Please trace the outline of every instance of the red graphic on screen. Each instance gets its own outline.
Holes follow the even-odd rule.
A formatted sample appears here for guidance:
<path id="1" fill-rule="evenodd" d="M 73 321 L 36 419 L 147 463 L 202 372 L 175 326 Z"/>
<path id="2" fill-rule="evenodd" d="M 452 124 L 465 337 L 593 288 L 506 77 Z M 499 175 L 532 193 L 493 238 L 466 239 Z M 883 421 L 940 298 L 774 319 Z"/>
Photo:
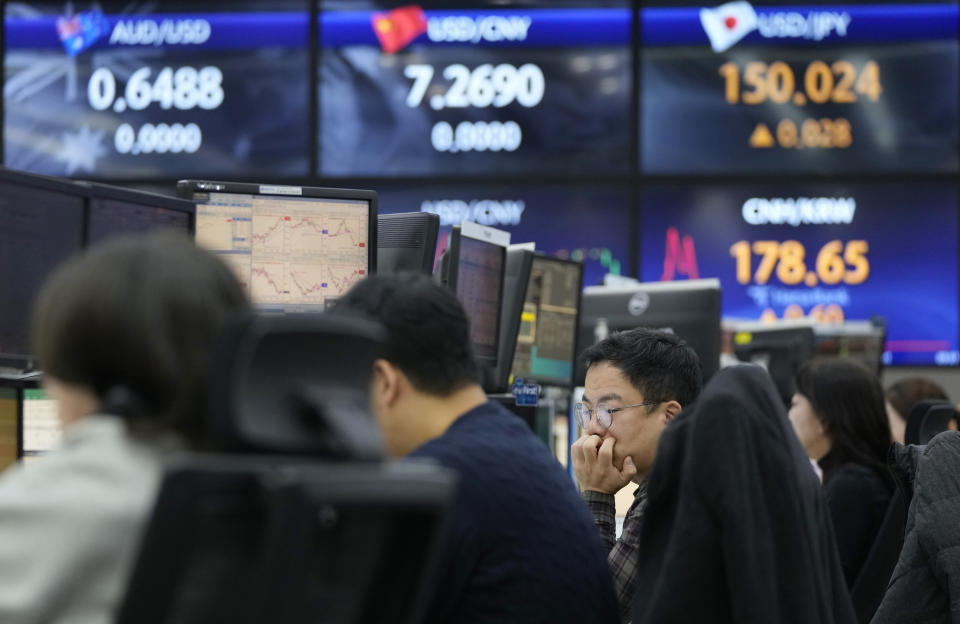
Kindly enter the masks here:
<path id="1" fill-rule="evenodd" d="M 372 15 L 372 26 L 383 51 L 388 54 L 392 54 L 404 48 L 427 30 L 427 19 L 424 12 L 419 6 L 413 5 L 400 7 L 386 13 L 377 12 Z"/>
<path id="2" fill-rule="evenodd" d="M 80 35 L 82 33 L 82 29 L 79 15 L 75 15 L 70 17 L 58 17 L 56 27 L 61 40 L 63 40 Z"/>
<path id="3" fill-rule="evenodd" d="M 434 265 L 434 270 L 435 270 L 443 254 L 449 246 L 451 236 L 449 232 L 447 233 L 441 233 L 438 237 L 438 241 L 435 252 Z"/>
<path id="4" fill-rule="evenodd" d="M 686 235 L 681 240 L 678 230 L 674 227 L 669 227 L 666 234 L 665 254 L 661 281 L 673 281 L 677 274 L 684 275 L 690 279 L 699 279 L 699 273 L 693 237 Z"/>

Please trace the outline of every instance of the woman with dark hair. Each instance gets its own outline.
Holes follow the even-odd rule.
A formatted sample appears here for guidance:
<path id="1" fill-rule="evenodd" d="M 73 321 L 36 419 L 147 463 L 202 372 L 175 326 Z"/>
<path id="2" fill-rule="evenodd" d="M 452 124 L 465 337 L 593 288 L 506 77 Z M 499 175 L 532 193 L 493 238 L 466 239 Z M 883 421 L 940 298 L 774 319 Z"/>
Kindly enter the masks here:
<path id="1" fill-rule="evenodd" d="M 885 409 L 883 392 L 878 379 L 863 365 L 853 360 L 838 358 L 810 360 L 800 368 L 795 377 L 795 389 L 789 414 L 792 425 L 809 457 L 817 462 L 823 474 L 823 487 L 835 532 L 838 550 L 848 586 L 852 587 L 874 541 L 892 496 L 893 484 L 886 466 L 886 456 L 891 443 L 891 436 Z"/>
<path id="2" fill-rule="evenodd" d="M 62 446 L 26 468 L 11 468 L 0 477 L 0 621 L 5 623 L 50 622 L 108 623 L 122 595 L 142 527 L 150 513 L 161 477 L 164 458 L 171 452 L 201 445 L 202 420 L 216 337 L 225 320 L 236 310 L 247 308 L 246 295 L 228 267 L 184 237 L 170 233 L 110 241 L 63 265 L 44 283 L 34 307 L 34 340 L 48 393 L 56 400 L 64 431 Z"/>

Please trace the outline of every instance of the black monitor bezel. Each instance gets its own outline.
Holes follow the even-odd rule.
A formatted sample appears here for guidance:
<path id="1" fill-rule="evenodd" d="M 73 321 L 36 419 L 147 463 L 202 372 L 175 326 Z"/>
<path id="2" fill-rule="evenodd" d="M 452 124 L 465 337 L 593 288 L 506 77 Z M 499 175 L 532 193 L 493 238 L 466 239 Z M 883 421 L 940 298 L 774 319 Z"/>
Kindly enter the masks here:
<path id="1" fill-rule="evenodd" d="M 576 313 L 572 344 L 572 365 L 571 372 L 568 378 L 564 379 L 532 374 L 523 377 L 524 380 L 541 385 L 565 388 L 571 388 L 575 386 L 575 382 L 578 354 L 578 345 L 581 313 L 582 309 L 584 267 L 582 262 L 540 253 L 536 253 L 532 259 L 531 272 L 524 290 L 523 302 L 526 303 L 529 293 L 530 281 L 533 277 L 533 272 L 538 261 L 558 264 L 573 265 L 578 267 L 580 286 L 577 293 Z M 516 376 L 514 365 L 516 358 L 515 354 L 510 366 L 510 375 Z M 514 341 L 515 345 L 519 337 L 519 330 Z M 513 352 L 516 353 L 516 346 Z"/>
<path id="2" fill-rule="evenodd" d="M 205 203 L 195 197 L 195 193 L 219 193 L 284 198 L 309 198 L 343 200 L 366 201 L 369 207 L 368 216 L 367 275 L 376 275 L 377 247 L 378 198 L 376 191 L 371 190 L 332 188 L 292 185 L 188 179 L 177 181 L 177 195 L 198 204 Z M 299 190 L 295 193 L 275 193 L 263 192 L 263 188 L 272 188 Z"/>

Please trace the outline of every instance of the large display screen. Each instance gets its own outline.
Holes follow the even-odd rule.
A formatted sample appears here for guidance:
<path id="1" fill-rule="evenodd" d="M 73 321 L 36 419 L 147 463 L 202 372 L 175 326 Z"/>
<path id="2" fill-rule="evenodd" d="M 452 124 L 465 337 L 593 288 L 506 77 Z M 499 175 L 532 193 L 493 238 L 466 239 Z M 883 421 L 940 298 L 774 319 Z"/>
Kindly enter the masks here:
<path id="1" fill-rule="evenodd" d="M 206 0 L 157 2 L 104 0 L 97 2 L 5 2 L 4 162 L 8 167 L 54 175 L 118 180 L 205 176 L 306 175 L 309 168 L 308 104 L 309 100 L 309 6 L 307 0 L 287 0 L 228 3 Z"/>
<path id="2" fill-rule="evenodd" d="M 742 319 L 813 317 L 821 321 L 862 320 L 881 315 L 887 323 L 886 363 L 897 365 L 955 365 L 960 363 L 958 309 L 958 188 L 947 184 L 901 185 L 889 184 L 853 185 L 816 183 L 804 185 L 650 186 L 643 192 L 641 265 L 639 273 L 643 281 L 715 277 L 722 282 L 724 316 Z"/>
<path id="3" fill-rule="evenodd" d="M 319 84 L 321 174 L 329 176 L 478 175 L 494 173 L 629 173 L 631 147 L 631 40 L 632 14 L 628 2 L 498 2 L 494 1 L 401 3 L 360 0 L 321 1 Z"/>
<path id="4" fill-rule="evenodd" d="M 626 193 L 614 187 L 544 186 L 419 185 L 412 188 L 379 185 L 375 188 L 379 196 L 379 213 L 387 213 L 424 211 L 439 214 L 441 226 L 438 243 L 438 252 L 447 247 L 451 227 L 469 221 L 511 232 L 511 243 L 535 242 L 537 250 L 553 256 L 584 262 L 584 285 L 599 284 L 607 273 L 625 274 L 629 272 L 628 261 L 630 200 Z"/>
<path id="5" fill-rule="evenodd" d="M 657 2 L 641 11 L 641 169 L 650 174 L 714 173 L 956 172 L 958 168 L 958 78 L 958 10 L 956 2 L 808 2 L 801 5 L 789 0 L 769 0 L 758 2 L 699 3 L 695 6 L 674 6 L 693 3 Z"/>

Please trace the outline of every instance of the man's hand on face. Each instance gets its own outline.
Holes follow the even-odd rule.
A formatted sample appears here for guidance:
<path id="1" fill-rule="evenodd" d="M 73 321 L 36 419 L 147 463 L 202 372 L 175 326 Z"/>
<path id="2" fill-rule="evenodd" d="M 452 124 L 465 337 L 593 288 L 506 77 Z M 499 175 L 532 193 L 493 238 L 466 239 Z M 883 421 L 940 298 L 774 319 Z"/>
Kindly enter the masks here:
<path id="1" fill-rule="evenodd" d="M 571 455 L 575 476 L 582 490 L 589 490 L 613 495 L 628 484 L 637 473 L 637 469 L 632 459 L 628 456 L 624 460 L 622 469 L 618 469 L 613 463 L 613 450 L 615 442 L 612 438 L 602 439 L 596 434 L 582 436 L 572 445 Z"/>

